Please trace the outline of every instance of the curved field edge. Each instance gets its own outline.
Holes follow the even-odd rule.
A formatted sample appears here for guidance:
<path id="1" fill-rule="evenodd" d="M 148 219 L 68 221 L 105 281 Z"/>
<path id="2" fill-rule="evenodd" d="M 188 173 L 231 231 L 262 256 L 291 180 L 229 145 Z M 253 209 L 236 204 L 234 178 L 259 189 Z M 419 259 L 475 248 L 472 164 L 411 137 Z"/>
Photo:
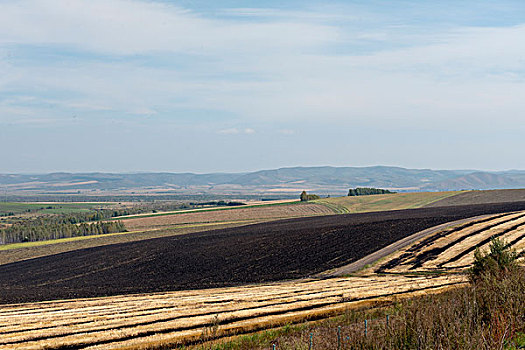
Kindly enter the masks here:
<path id="1" fill-rule="evenodd" d="M 495 215 L 482 215 L 458 220 L 442 224 L 417 232 L 412 235 L 405 237 L 350 264 L 338 268 L 325 271 L 319 274 L 319 277 L 333 277 L 359 273 L 360 274 L 366 274 L 373 273 L 375 266 L 391 260 L 403 250 L 419 244 L 429 236 L 448 230 L 461 227 L 474 223 L 487 221 L 491 219 L 500 217 L 509 214 L 497 214 Z"/>
<path id="2" fill-rule="evenodd" d="M 325 280 L 309 280 L 208 290 L 177 292 L 148 295 L 136 295 L 65 301 L 0 306 L 0 349 L 16 346 L 55 349 L 66 347 L 100 349 L 147 347 L 154 348 L 158 345 L 188 344 L 200 340 L 204 331 L 218 324 L 220 332 L 214 336 L 225 336 L 245 333 L 289 323 L 295 323 L 310 319 L 323 318 L 342 312 L 347 309 L 366 306 L 420 293 L 434 292 L 441 289 L 459 285 L 464 282 L 461 276 L 407 278 L 398 276 L 392 277 L 378 277 L 372 282 L 367 278 L 336 278 Z"/>
<path id="3" fill-rule="evenodd" d="M 320 199 L 313 202 L 325 205 L 339 213 L 356 213 L 380 211 L 394 210 L 411 209 L 424 207 L 450 197 L 457 196 L 465 191 L 449 191 L 447 192 L 422 192 L 400 193 L 378 195 L 358 196 L 352 196 L 329 198 Z"/>
<path id="4" fill-rule="evenodd" d="M 255 211 L 252 220 L 232 220 L 226 216 L 223 221 L 209 222 L 191 222 L 167 225 L 173 227 L 162 227 L 166 229 L 176 231 L 182 227 L 201 227 L 205 230 L 214 228 L 213 226 L 222 227 L 232 227 L 252 223 L 315 215 L 287 215 L 286 206 L 309 205 L 313 203 L 326 207 L 329 211 L 321 214 L 344 214 L 352 212 L 359 212 L 382 211 L 392 209 L 399 209 L 416 208 L 455 194 L 457 192 L 437 193 L 427 192 L 429 193 L 407 193 L 384 196 L 385 195 L 373 196 L 332 198 L 303 203 L 297 201 L 223 208 L 186 210 L 171 212 L 125 216 L 113 219 L 125 221 L 136 219 L 161 218 L 167 216 L 207 213 L 213 215 L 215 211 L 227 212 L 231 213 L 236 210 L 254 209 L 280 206 L 283 215 L 274 218 L 257 220 L 259 215 Z M 30 254 L 25 255 L 23 259 L 27 259 L 62 252 L 96 246 L 165 236 L 172 234 L 182 234 L 187 233 L 184 229 L 180 232 L 171 232 L 159 233 L 160 228 L 150 227 L 139 229 L 132 229 L 128 232 L 124 232 L 112 234 L 94 235 L 51 240 L 0 245 L 0 251 L 38 247 L 55 244 L 68 243 L 93 239 L 95 241 L 88 243 L 84 242 L 77 246 L 69 244 L 63 249 L 52 249 L 48 252 L 41 248 L 38 255 Z M 0 264 L 17 261 L 13 259 L 4 259 L 0 258 Z M 129 235 L 124 238 L 117 238 L 113 236 Z M 203 231 L 201 230 L 192 230 L 188 233 Z M 353 209 L 357 204 L 359 209 Z M 24 254 L 15 254 L 21 256 Z"/>
<path id="5" fill-rule="evenodd" d="M 121 294 L 123 290 L 129 293 L 154 292 L 220 287 L 301 278 L 346 265 L 412 234 L 443 223 L 479 215 L 521 210 L 525 210 L 525 203 L 403 210 L 384 212 L 310 217 L 284 220 L 233 228 L 216 230 L 78 250 L 4 265 L 0 265 L 0 287 L 3 291 L 0 302 L 6 303 Z"/>
<path id="6" fill-rule="evenodd" d="M 223 214 L 232 213 L 236 210 L 249 209 L 255 210 L 252 220 L 234 220 L 230 217 L 225 216 L 222 221 L 193 223 L 179 224 L 169 224 L 162 227 L 155 227 L 129 228 L 130 232 L 116 234 L 87 236 L 46 241 L 21 243 L 17 244 L 0 246 L 0 265 L 8 263 L 92 247 L 177 235 L 204 231 L 222 227 L 232 227 L 255 223 L 310 215 L 301 215 L 297 216 L 286 214 L 289 206 L 297 206 L 314 203 L 323 206 L 328 210 L 325 214 L 343 214 L 351 212 L 362 212 L 379 211 L 434 206 L 440 203 L 447 204 L 446 199 L 454 200 L 459 195 L 475 192 L 478 203 L 490 201 L 489 197 L 494 196 L 500 201 L 507 199 L 514 200 L 521 198 L 521 190 L 497 190 L 495 191 L 464 191 L 401 193 L 389 195 L 329 198 L 307 203 L 295 202 L 286 202 L 227 208 L 218 208 Z M 160 220 L 176 215 L 207 213 L 213 215 L 214 208 L 194 211 L 184 211 L 169 213 L 159 213 L 148 215 L 120 218 L 125 220 L 138 219 L 156 218 Z M 281 216 L 272 218 L 258 218 L 257 210 L 263 209 L 268 207 L 275 207 L 284 212 Z M 455 200 L 456 205 L 462 203 Z M 473 202 L 467 196 L 468 202 Z"/>
<path id="7" fill-rule="evenodd" d="M 115 244 L 125 243 L 157 238 L 196 233 L 214 229 L 236 227 L 244 225 L 256 223 L 262 221 L 244 221 L 242 222 L 227 222 L 207 224 L 205 223 L 198 224 L 178 225 L 173 227 L 156 230 L 143 230 L 117 233 L 76 237 L 45 241 L 19 243 L 2 246 L 0 246 L 0 265 L 68 252 L 78 250 Z"/>
<path id="8" fill-rule="evenodd" d="M 84 236 L 44 241 L 0 245 L 0 265 L 45 256 L 86 248 L 158 238 L 206 231 L 221 228 L 229 228 L 277 220 L 331 214 L 335 213 L 322 205 L 307 203 L 302 204 L 261 206 L 256 208 L 242 208 L 238 210 L 232 209 L 217 211 L 182 213 L 175 215 L 164 215 L 157 217 L 135 217 L 128 220 L 128 232 L 109 234 Z"/>
<path id="9" fill-rule="evenodd" d="M 158 349 L 170 346 L 198 344 L 205 340 L 255 332 L 260 330 L 333 316 L 351 309 L 380 305 L 404 298 L 431 293 L 436 293 L 463 285 L 467 277 L 461 274 L 441 275 L 373 275 L 336 278 L 303 280 L 239 287 L 111 297 L 0 306 L 0 349 L 16 345 L 42 347 L 57 349 L 66 347 L 100 349 L 126 348 L 130 349 L 141 348 Z M 469 222 L 458 224 L 450 223 L 441 229 L 448 234 L 463 230 L 476 230 L 479 226 L 486 231 L 525 217 L 523 212 L 493 215 L 488 217 L 474 218 Z M 437 232 L 430 232 L 428 236 L 432 237 Z M 418 247 L 421 240 L 413 244 Z M 430 237 L 421 237 L 423 241 Z"/>
<path id="10" fill-rule="evenodd" d="M 297 199 L 295 200 L 287 200 L 277 201 L 272 203 L 262 204 L 253 204 L 225 207 L 206 208 L 188 209 L 165 212 L 140 214 L 120 216 L 110 219 L 113 220 L 125 220 L 137 218 L 145 218 L 154 217 L 165 216 L 206 212 L 225 211 L 244 209 L 259 208 L 271 207 L 276 206 L 284 206 L 291 205 L 304 204 Z"/>
<path id="11" fill-rule="evenodd" d="M 509 202 L 514 202 L 525 201 L 525 189 L 503 189 L 501 190 L 477 190 L 465 191 L 455 196 L 445 198 L 436 202 L 426 205 L 432 207 L 476 204 L 488 203 Z"/>

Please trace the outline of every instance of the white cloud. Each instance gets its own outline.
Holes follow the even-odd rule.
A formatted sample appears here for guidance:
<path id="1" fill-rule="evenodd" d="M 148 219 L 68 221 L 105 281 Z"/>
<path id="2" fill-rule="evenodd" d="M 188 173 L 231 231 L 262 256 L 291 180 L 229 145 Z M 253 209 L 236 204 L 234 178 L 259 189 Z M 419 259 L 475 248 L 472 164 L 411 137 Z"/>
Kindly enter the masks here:
<path id="1" fill-rule="evenodd" d="M 187 111 L 206 110 L 228 114 L 248 124 L 257 121 L 273 123 L 324 120 L 328 122 L 349 124 L 380 123 L 385 125 L 416 124 L 451 126 L 459 123 L 468 124 L 497 117 L 502 121 L 511 122 L 524 113 L 525 78 L 525 25 L 496 28 L 462 27 L 412 33 L 412 28 L 396 29 L 405 42 L 399 46 L 390 46 L 394 34 L 376 29 L 353 31 L 337 24 L 328 24 L 334 18 L 356 18 L 356 14 L 303 11 L 289 12 L 270 9 L 237 9 L 225 11 L 234 16 L 254 16 L 265 20 L 252 21 L 210 18 L 169 4 L 124 0 L 73 0 L 66 3 L 49 0 L 23 0 L 15 2 L 0 2 L 0 44 L 5 52 L 13 45 L 37 46 L 56 45 L 89 52 L 126 56 L 115 63 L 110 59 L 84 60 L 80 53 L 77 64 L 57 62 L 41 63 L 35 60 L 19 66 L 14 59 L 0 58 L 0 89 L 23 91 L 24 96 L 32 94 L 35 101 L 29 107 L 14 99 L 4 103 L 3 110 L 20 108 L 37 116 L 41 105 L 54 101 L 58 107 L 125 114 L 160 115 L 164 112 L 174 118 L 185 116 Z M 135 54 L 162 59 L 174 64 L 147 65 L 134 61 Z M 233 128 L 218 131 L 223 134 L 250 134 L 252 129 Z M 353 49 L 357 39 L 362 46 L 373 41 L 374 48 L 363 53 Z M 334 45 L 341 50 L 330 50 Z"/>
<path id="2" fill-rule="evenodd" d="M 236 128 L 231 128 L 227 129 L 223 129 L 218 131 L 219 134 L 230 135 L 239 134 L 240 131 Z"/>
<path id="3" fill-rule="evenodd" d="M 242 129 L 234 128 L 230 128 L 226 129 L 223 129 L 218 131 L 219 134 L 228 135 L 245 134 L 250 135 L 255 133 L 255 129 L 249 128 Z"/>
<path id="4" fill-rule="evenodd" d="M 207 19 L 194 13 L 169 4 L 131 0 L 72 0 L 65 3 L 52 0 L 24 0 L 15 2 L 0 2 L 0 43 L 7 44 L 15 43 L 33 45 L 53 44 L 58 45 L 65 45 L 98 52 L 122 54 L 131 54 L 149 52 L 179 52 L 208 54 L 226 49 L 230 51 L 263 51 L 269 48 L 291 49 L 309 46 L 335 39 L 336 33 L 333 28 L 327 26 L 297 22 L 246 23 Z"/>

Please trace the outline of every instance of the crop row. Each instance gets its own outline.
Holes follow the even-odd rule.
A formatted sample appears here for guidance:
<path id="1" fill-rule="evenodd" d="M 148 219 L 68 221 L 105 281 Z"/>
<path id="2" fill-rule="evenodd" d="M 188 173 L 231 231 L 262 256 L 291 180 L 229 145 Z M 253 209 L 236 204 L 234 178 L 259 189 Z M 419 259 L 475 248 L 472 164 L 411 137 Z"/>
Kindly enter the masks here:
<path id="1" fill-rule="evenodd" d="M 475 249 L 487 249 L 492 238 L 500 238 L 507 242 L 512 247 L 521 252 L 525 246 L 525 211 L 511 214 L 499 215 L 472 221 L 468 223 L 440 231 L 393 254 L 376 269 L 377 272 L 396 272 L 444 270 L 455 270 L 467 268 L 472 262 Z"/>
<path id="2" fill-rule="evenodd" d="M 291 322 L 296 322 L 307 318 L 314 319 L 346 308 L 357 307 L 373 301 L 385 300 L 411 293 L 438 289 L 462 283 L 463 276 L 423 276 L 412 278 L 401 276 L 375 276 L 371 278 L 363 277 L 334 278 L 323 280 L 305 280 L 251 286 L 176 292 L 148 295 L 133 295 L 68 301 L 13 305 L 0 308 L 0 349 L 22 348 L 27 349 L 58 349 L 66 346 L 78 348 L 101 349 L 186 343 L 196 342 L 210 336 L 207 332 L 213 330 L 215 336 L 223 336 L 251 331 Z"/>

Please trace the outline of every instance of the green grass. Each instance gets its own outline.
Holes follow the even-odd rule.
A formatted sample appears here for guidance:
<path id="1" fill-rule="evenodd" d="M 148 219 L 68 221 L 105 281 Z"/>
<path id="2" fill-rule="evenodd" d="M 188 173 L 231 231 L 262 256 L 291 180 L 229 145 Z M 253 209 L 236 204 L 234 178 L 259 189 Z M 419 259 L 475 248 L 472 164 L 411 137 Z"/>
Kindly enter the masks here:
<path id="1" fill-rule="evenodd" d="M 349 212 L 354 213 L 393 210 L 419 208 L 430 204 L 445 198 L 447 198 L 464 192 L 462 191 L 450 191 L 448 192 L 425 192 L 403 193 L 362 196 L 349 196 L 332 198 L 320 199 L 312 202 L 325 205 L 339 212 Z"/>
<path id="2" fill-rule="evenodd" d="M 303 324 L 293 325 L 289 324 L 282 327 L 239 336 L 228 342 L 213 344 L 206 344 L 194 347 L 194 349 L 205 350 L 203 349 L 210 350 L 210 349 L 217 350 L 235 350 L 259 347 L 270 343 L 276 338 L 303 331 L 308 328 L 309 324 L 304 322 Z M 181 347 L 178 349 L 188 349 L 185 347 Z"/>
<path id="3" fill-rule="evenodd" d="M 525 349 L 525 333 L 518 332 L 516 338 L 514 339 L 515 345 L 515 346 L 513 345 L 507 346 L 506 349 Z"/>

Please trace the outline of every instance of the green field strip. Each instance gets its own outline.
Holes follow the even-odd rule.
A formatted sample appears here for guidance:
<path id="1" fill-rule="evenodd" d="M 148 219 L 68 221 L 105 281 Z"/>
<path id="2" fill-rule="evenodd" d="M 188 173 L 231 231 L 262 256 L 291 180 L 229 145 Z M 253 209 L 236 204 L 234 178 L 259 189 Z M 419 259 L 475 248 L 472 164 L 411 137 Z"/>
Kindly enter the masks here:
<path id="1" fill-rule="evenodd" d="M 99 203 L 93 203 L 89 202 L 83 203 L 64 203 L 60 202 L 54 203 L 33 203 L 11 202 L 0 202 L 0 214 L 12 213 L 15 215 L 27 213 L 29 209 L 32 213 L 57 214 L 66 214 L 78 212 L 85 212 L 93 209 L 107 206 L 113 204 L 108 202 L 103 204 Z"/>

